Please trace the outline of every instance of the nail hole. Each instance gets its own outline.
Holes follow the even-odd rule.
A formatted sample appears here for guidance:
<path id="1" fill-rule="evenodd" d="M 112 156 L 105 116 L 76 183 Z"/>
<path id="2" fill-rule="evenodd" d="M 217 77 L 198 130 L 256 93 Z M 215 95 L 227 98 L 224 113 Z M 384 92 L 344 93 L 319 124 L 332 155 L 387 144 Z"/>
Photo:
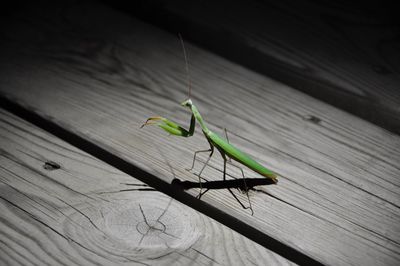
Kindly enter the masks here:
<path id="1" fill-rule="evenodd" d="M 319 124 L 321 121 L 321 119 L 315 116 L 311 115 L 305 115 L 307 116 L 303 117 L 303 119 L 311 122 L 315 124 Z"/>
<path id="2" fill-rule="evenodd" d="M 391 74 L 391 72 L 387 67 L 380 65 L 373 65 L 372 68 L 376 73 L 384 75 Z"/>
<path id="3" fill-rule="evenodd" d="M 43 166 L 43 168 L 50 171 L 60 169 L 61 167 L 58 163 L 51 161 L 46 161 Z"/>

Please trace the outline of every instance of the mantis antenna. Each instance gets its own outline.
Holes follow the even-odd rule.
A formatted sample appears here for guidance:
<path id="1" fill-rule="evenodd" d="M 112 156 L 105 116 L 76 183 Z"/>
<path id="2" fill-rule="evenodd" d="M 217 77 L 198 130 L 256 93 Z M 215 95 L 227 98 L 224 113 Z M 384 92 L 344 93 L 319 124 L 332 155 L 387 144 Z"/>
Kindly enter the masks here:
<path id="1" fill-rule="evenodd" d="M 180 39 L 182 45 L 184 57 L 185 59 L 186 73 L 188 86 L 189 90 L 188 95 L 188 99 L 190 99 L 191 95 L 191 81 L 189 73 L 189 68 L 187 55 L 183 39 L 180 33 L 178 33 L 178 35 Z"/>

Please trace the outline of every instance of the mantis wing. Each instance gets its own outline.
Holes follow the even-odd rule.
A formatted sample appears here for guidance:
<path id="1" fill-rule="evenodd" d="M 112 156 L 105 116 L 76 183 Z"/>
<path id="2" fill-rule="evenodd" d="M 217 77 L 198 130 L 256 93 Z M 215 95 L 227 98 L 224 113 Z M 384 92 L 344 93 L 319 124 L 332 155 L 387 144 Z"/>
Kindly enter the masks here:
<path id="1" fill-rule="evenodd" d="M 246 166 L 252 170 L 267 178 L 272 179 L 277 184 L 277 175 L 273 172 L 260 164 L 240 150 L 232 145 L 216 134 L 212 132 L 207 133 L 207 137 L 215 147 L 224 153 L 229 157 L 242 164 Z"/>

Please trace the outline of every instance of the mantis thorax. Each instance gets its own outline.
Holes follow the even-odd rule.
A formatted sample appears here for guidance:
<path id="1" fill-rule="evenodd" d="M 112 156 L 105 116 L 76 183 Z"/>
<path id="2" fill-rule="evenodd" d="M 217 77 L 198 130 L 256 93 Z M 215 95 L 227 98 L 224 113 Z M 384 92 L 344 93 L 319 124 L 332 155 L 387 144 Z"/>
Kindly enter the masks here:
<path id="1" fill-rule="evenodd" d="M 205 124 L 205 123 L 196 106 L 192 104 L 191 106 L 191 110 L 196 119 L 199 123 L 204 133 L 208 134 L 209 132 L 209 130 Z"/>

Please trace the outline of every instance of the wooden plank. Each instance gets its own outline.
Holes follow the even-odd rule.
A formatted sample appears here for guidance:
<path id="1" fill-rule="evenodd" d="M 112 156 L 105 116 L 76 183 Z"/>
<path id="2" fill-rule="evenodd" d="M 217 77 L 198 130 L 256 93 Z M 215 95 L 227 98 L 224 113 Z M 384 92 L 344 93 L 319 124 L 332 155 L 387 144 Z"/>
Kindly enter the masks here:
<path id="1" fill-rule="evenodd" d="M 206 52 L 187 43 L 194 87 L 193 98 L 212 130 L 220 133 L 225 126 L 229 129 L 231 142 L 267 166 L 280 174 L 279 185 L 261 188 L 250 195 L 255 213 L 252 217 L 225 191 L 210 191 L 201 199 L 270 236 L 299 250 L 325 264 L 396 265 L 400 258 L 399 194 L 399 181 L 400 137 L 305 95 L 293 89 Z M 183 57 L 178 38 L 98 5 L 91 4 L 54 10 L 51 14 L 63 14 L 61 18 L 50 15 L 42 20 L 36 14 L 43 14 L 41 10 L 32 10 L 9 22 L 10 28 L 2 34 L 9 39 L 1 45 L 0 88 L 2 94 L 115 154 L 170 183 L 173 178 L 169 164 L 178 179 L 197 181 L 197 177 L 184 170 L 191 164 L 193 151 L 206 148 L 207 143 L 199 132 L 189 139 L 168 137 L 156 128 L 138 129 L 148 116 L 161 114 L 182 124 L 188 123 L 189 115 L 179 104 L 187 95 Z M 208 180 L 221 180 L 221 159 L 215 156 L 205 174 Z M 259 177 L 250 171 L 245 171 L 248 178 Z M 188 191 L 195 196 L 198 191 Z"/>
<path id="2" fill-rule="evenodd" d="M 261 73 L 274 78 L 299 90 L 370 121 L 396 133 L 400 133 L 400 72 L 400 60 L 398 50 L 398 28 L 396 8 L 382 4 L 362 2 L 352 3 L 338 3 L 306 1 L 180 1 L 152 0 L 130 8 L 121 2 L 107 1 L 112 5 L 124 11 L 128 10 L 136 16 L 174 33 L 179 31 L 187 38 L 227 58 Z"/>
<path id="3" fill-rule="evenodd" d="M 32 265 L 117 265 L 128 263 L 132 265 L 186 265 L 190 264 L 223 265 L 264 264 L 290 265 L 290 262 L 217 222 L 157 191 L 140 190 L 149 188 L 139 181 L 26 122 L 0 109 L 0 165 L 0 210 L 2 214 L 0 221 L 0 264 L 5 265 L 27 264 Z M 118 191 L 132 188 L 137 190 L 124 192 Z M 144 217 L 154 228 L 147 226 Z M 131 187 L 124 184 L 136 184 Z"/>

